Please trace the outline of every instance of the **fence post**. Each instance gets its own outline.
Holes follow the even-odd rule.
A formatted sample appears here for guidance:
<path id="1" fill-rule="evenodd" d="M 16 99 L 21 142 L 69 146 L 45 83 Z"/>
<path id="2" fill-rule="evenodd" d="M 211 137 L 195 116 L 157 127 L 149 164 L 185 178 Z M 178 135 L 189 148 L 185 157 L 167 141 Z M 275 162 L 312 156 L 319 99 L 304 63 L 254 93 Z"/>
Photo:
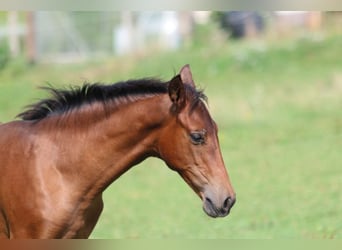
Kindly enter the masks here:
<path id="1" fill-rule="evenodd" d="M 26 17 L 26 21 L 27 29 L 25 42 L 26 52 L 26 56 L 29 63 L 32 64 L 36 63 L 37 58 L 36 43 L 35 24 L 35 19 L 34 12 L 27 12 Z"/>
<path id="2" fill-rule="evenodd" d="M 11 57 L 14 58 L 18 56 L 20 51 L 19 33 L 18 24 L 18 13 L 15 11 L 9 11 L 7 16 L 8 26 L 8 40 Z"/>

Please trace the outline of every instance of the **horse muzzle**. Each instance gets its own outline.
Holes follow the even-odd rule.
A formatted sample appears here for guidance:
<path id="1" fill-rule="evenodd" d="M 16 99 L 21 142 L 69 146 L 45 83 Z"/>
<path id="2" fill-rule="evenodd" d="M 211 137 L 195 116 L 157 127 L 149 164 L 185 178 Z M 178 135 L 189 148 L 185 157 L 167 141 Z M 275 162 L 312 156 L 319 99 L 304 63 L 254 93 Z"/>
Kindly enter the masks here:
<path id="1" fill-rule="evenodd" d="M 219 217 L 224 217 L 228 215 L 233 205 L 235 204 L 236 200 L 235 195 L 233 196 L 229 196 L 222 201 L 224 202 L 214 202 L 211 198 L 207 197 L 206 196 L 203 200 L 203 209 L 205 213 L 209 216 L 214 218 Z"/>

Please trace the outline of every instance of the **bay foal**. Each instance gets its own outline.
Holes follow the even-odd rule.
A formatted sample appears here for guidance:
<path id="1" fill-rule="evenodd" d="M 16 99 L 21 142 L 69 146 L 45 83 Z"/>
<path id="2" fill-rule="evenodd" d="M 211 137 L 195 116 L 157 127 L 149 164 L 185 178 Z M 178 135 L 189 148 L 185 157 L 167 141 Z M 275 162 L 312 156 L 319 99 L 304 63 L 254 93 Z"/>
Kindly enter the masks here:
<path id="1" fill-rule="evenodd" d="M 203 209 L 210 217 L 222 217 L 227 215 L 235 201 L 235 195 L 221 155 L 217 134 L 217 127 L 206 108 L 204 94 L 196 89 L 189 66 L 185 65 L 180 72 L 167 83 L 151 79 L 131 80 L 110 85 L 90 84 L 68 90 L 49 89 L 52 96 L 33 105 L 20 115 L 22 119 L 0 125 L 0 238 L 87 238 L 92 231 L 103 209 L 102 192 L 114 181 L 133 166 L 151 156 L 161 158 L 172 170 L 177 171 L 180 175 L 203 201 Z"/>

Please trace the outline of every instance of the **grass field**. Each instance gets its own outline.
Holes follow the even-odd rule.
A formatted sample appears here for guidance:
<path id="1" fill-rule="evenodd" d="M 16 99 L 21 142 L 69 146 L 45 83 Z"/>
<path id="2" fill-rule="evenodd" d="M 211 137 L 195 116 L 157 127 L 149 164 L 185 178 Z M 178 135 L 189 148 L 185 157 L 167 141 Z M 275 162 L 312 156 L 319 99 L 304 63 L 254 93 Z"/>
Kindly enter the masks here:
<path id="1" fill-rule="evenodd" d="M 19 60 L 11 62 L 0 74 L 0 121 L 5 122 L 14 118 L 24 106 L 45 94 L 36 88 L 48 82 L 57 85 L 80 84 L 84 82 L 112 82 L 125 79 L 152 76 L 168 79 L 176 73 L 183 64 L 190 63 L 195 80 L 208 96 L 211 113 L 218 124 L 222 152 L 233 184 L 237 194 L 237 201 L 229 216 L 223 219 L 212 219 L 206 216 L 202 210 L 200 201 L 175 172 L 169 170 L 161 160 L 149 159 L 133 168 L 110 186 L 105 193 L 105 209 L 91 238 L 342 238 L 342 170 L 342 56 L 341 52 L 342 36 L 338 34 L 333 35 L 319 34 L 278 42 L 257 41 L 238 43 L 224 43 L 207 40 L 208 44 L 195 44 L 190 48 L 178 51 L 144 56 L 133 56 L 126 58 L 116 58 L 79 65 L 38 65 L 29 67 Z"/>

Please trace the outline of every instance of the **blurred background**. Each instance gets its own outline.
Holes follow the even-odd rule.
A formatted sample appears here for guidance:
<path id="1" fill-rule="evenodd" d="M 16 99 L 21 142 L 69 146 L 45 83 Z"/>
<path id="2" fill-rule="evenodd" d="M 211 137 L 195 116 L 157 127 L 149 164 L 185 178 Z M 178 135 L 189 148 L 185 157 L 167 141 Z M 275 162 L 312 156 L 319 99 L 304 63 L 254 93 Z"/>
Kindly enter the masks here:
<path id="1" fill-rule="evenodd" d="M 196 84 L 206 90 L 212 115 L 219 125 L 219 135 L 223 156 L 233 184 L 237 193 L 237 202 L 229 216 L 223 219 L 210 219 L 203 213 L 200 201 L 179 177 L 168 169 L 160 160 L 150 159 L 132 169 L 111 185 L 105 193 L 105 209 L 92 235 L 95 238 L 342 238 L 342 194 L 341 190 L 342 174 L 342 12 L 281 11 L 275 12 L 206 11 L 182 12 L 167 11 L 159 12 L 57 12 L 46 11 L 21 12 L 0 12 L 0 122 L 11 121 L 30 103 L 47 95 L 37 87 L 50 83 L 55 86 L 81 85 L 85 82 L 103 82 L 107 83 L 136 78 L 155 77 L 167 80 L 174 76 L 184 64 L 190 63 Z"/>
<path id="2" fill-rule="evenodd" d="M 35 62 L 70 63 L 109 57 L 133 54 L 147 54 L 152 52 L 178 49 L 195 45 L 193 44 L 208 42 L 206 35 L 219 35 L 220 28 L 220 35 L 230 39 L 281 39 L 316 32 L 317 35 L 327 28 L 337 31 L 340 27 L 341 14 L 337 12 L 283 11 L 273 12 L 248 12 L 238 11 L 216 12 L 205 11 L 183 12 L 166 11 L 160 12 L 53 12 L 49 11 L 23 12 L 10 11 L 0 13 L 1 66 L 5 66 L 6 60 L 25 55 L 30 63 Z M 203 34 L 206 28 L 208 33 Z"/>

